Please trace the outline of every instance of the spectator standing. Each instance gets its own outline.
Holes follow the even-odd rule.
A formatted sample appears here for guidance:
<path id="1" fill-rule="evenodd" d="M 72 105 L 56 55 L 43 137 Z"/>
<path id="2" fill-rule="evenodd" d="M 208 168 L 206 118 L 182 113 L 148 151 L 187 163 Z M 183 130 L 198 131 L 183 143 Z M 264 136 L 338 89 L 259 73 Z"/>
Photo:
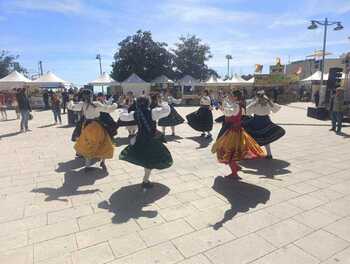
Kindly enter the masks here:
<path id="1" fill-rule="evenodd" d="M 25 88 L 22 89 L 21 88 L 17 94 L 17 99 L 19 110 L 21 115 L 20 130 L 22 132 L 27 132 L 31 130 L 28 127 L 28 123 L 30 115 L 31 110 L 32 110 L 30 105 L 29 100 L 26 94 L 25 93 Z"/>
<path id="2" fill-rule="evenodd" d="M 69 95 L 67 91 L 67 89 L 64 89 L 63 93 L 62 91 L 62 102 L 63 114 L 67 113 L 66 112 L 66 108 L 67 104 L 69 101 Z"/>
<path id="3" fill-rule="evenodd" d="M 319 90 L 317 90 L 314 94 L 314 98 L 315 106 L 318 107 L 319 106 L 319 102 L 320 96 Z"/>
<path id="4" fill-rule="evenodd" d="M 344 110 L 345 112 L 344 95 L 344 91 L 341 87 L 337 88 L 335 94 L 331 97 L 329 111 L 330 109 L 332 123 L 332 127 L 329 131 L 335 131 L 339 136 L 341 133 L 342 125 Z"/>
<path id="5" fill-rule="evenodd" d="M 43 99 L 45 107 L 45 109 L 49 109 L 49 95 L 47 90 L 44 90 L 43 95 Z"/>
<path id="6" fill-rule="evenodd" d="M 0 108 L 1 116 L 3 121 L 7 121 L 7 115 L 6 110 L 7 106 L 6 103 L 5 96 L 4 94 L 0 94 Z"/>
<path id="7" fill-rule="evenodd" d="M 51 102 L 53 114 L 54 114 L 55 126 L 59 121 L 59 124 L 62 124 L 61 115 L 61 101 L 59 99 L 57 94 L 55 92 L 52 96 Z"/>

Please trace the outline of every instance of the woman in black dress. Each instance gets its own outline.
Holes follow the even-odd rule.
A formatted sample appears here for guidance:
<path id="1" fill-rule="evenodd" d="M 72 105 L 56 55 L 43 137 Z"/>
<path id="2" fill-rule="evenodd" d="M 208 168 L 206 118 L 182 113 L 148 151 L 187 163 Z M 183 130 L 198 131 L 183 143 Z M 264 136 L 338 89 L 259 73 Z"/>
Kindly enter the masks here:
<path id="1" fill-rule="evenodd" d="M 201 137 L 213 138 L 210 132 L 212 130 L 213 126 L 213 117 L 211 107 L 211 98 L 209 97 L 209 93 L 206 89 L 203 93 L 203 95 L 200 100 L 200 107 L 197 111 L 190 114 L 186 116 L 188 123 L 193 129 L 197 131 L 202 132 Z"/>
<path id="2" fill-rule="evenodd" d="M 150 100 L 146 97 L 139 97 L 136 102 L 136 110 L 129 113 L 121 113 L 120 118 L 123 121 L 136 121 L 138 127 L 138 131 L 135 140 L 131 140 L 130 144 L 120 153 L 119 159 L 143 167 L 145 172 L 142 184 L 142 189 L 148 189 L 153 187 L 153 186 L 149 179 L 152 169 L 156 169 L 160 170 L 168 168 L 172 165 L 173 161 L 172 157 L 169 151 L 158 137 L 156 137 L 156 120 L 168 116 L 170 113 L 170 108 L 167 103 L 163 103 L 160 107 L 150 108 Z"/>

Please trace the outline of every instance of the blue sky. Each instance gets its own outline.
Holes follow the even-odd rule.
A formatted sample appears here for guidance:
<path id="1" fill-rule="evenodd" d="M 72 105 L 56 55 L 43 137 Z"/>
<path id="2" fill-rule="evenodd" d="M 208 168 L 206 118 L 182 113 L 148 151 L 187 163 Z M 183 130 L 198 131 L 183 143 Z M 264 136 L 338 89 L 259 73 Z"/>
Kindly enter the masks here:
<path id="1" fill-rule="evenodd" d="M 226 64 L 225 55 L 230 53 L 233 57 L 232 68 L 235 73 L 253 73 L 255 63 L 265 64 L 265 71 L 268 65 L 274 63 L 276 57 L 281 57 L 282 61 L 302 59 L 322 47 L 322 29 L 310 31 L 306 29 L 310 19 L 322 19 L 326 17 L 332 20 L 342 21 L 345 29 L 339 32 L 329 31 L 328 50 L 336 56 L 350 50 L 350 0 L 181 0 L 10 0 L 0 0 L 0 48 L 20 55 L 20 62 L 33 74 L 37 72 L 37 64 L 39 60 L 43 61 L 45 71 L 51 70 L 62 78 L 81 85 L 93 79 L 98 75 L 99 69 L 95 56 L 100 53 L 103 59 L 103 71 L 110 72 L 114 54 L 121 40 L 139 29 L 152 31 L 155 40 L 167 42 L 172 47 L 180 35 L 195 34 L 211 47 L 213 57 L 208 64 L 222 75 L 226 74 Z"/>

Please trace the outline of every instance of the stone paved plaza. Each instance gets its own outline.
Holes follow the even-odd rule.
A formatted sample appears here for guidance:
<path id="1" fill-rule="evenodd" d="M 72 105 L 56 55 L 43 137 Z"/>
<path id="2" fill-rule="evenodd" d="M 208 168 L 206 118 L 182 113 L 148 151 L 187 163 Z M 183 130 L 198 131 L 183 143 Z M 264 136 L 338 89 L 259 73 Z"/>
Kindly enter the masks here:
<path id="1" fill-rule="evenodd" d="M 50 126 L 54 120 L 51 112 L 34 112 L 34 120 L 30 121 L 31 133 L 18 134 L 18 119 L 0 123 L 0 264 L 29 264 L 34 263 L 57 264 L 140 264 L 238 264 L 243 263 L 266 264 L 314 264 L 318 263 L 333 264 L 350 263 L 350 135 L 337 136 L 329 130 L 329 123 L 306 118 L 306 104 L 294 104 L 285 107 L 273 117 L 274 121 L 283 125 L 287 132 L 286 136 L 271 146 L 275 160 L 266 160 L 242 162 L 241 182 L 233 182 L 222 178 L 230 172 L 226 166 L 218 163 L 210 151 L 212 143 L 199 139 L 197 133 L 184 124 L 177 128 L 177 138 L 169 138 L 167 145 L 173 155 L 174 165 L 168 170 L 154 172 L 151 179 L 156 182 L 155 187 L 147 192 L 142 192 L 139 185 L 143 175 L 143 169 L 118 160 L 118 154 L 127 142 L 125 127 L 121 128 L 118 135 L 115 158 L 107 162 L 108 175 L 97 169 L 85 174 L 82 169 L 83 163 L 75 159 L 75 153 L 70 139 L 73 127 Z M 183 115 L 196 109 L 191 107 L 178 108 Z M 214 138 L 221 125 L 214 124 Z M 343 132 L 350 134 L 350 127 L 346 127 Z M 13 119 L 14 113 L 10 112 L 9 116 Z"/>

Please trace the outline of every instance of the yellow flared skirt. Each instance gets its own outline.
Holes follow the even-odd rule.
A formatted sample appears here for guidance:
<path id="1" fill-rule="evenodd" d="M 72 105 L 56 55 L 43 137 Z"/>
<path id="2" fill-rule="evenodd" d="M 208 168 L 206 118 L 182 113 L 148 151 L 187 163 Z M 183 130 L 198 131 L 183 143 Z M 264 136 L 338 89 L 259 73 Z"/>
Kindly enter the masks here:
<path id="1" fill-rule="evenodd" d="M 113 158 L 114 148 L 110 137 L 105 129 L 98 123 L 98 122 L 94 121 L 83 127 L 81 134 L 78 139 L 74 147 L 77 153 L 88 159 L 109 159 Z"/>
<path id="2" fill-rule="evenodd" d="M 253 159 L 257 159 L 266 157 L 266 153 L 250 135 L 245 132 L 243 128 L 237 130 L 231 129 L 227 131 L 219 138 L 217 140 L 212 147 L 212 153 L 216 153 L 218 161 L 222 163 L 228 164 L 233 160 L 237 161 L 242 160 Z"/>

